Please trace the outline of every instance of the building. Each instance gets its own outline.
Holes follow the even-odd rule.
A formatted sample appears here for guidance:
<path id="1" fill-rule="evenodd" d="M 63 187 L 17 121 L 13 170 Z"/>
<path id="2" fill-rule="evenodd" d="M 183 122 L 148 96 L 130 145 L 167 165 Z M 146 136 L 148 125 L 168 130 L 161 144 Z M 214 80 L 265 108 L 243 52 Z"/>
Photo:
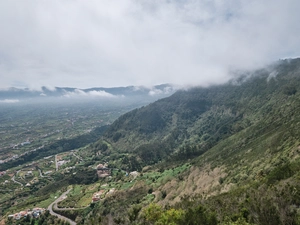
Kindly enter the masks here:
<path id="1" fill-rule="evenodd" d="M 62 165 L 63 165 L 71 161 L 69 160 L 61 160 L 57 162 L 57 165 L 59 169 Z"/>
<path id="2" fill-rule="evenodd" d="M 92 203 L 100 201 L 101 197 L 101 196 L 104 192 L 104 190 L 100 190 L 100 191 L 93 194 L 92 199 Z"/>
<path id="3" fill-rule="evenodd" d="M 21 146 L 28 145 L 31 143 L 28 141 L 24 141 L 26 142 L 22 142 L 21 145 Z"/>
<path id="4" fill-rule="evenodd" d="M 99 178 L 103 178 L 111 175 L 111 169 L 108 168 L 107 165 L 99 164 L 97 167 L 97 174 Z"/>
<path id="5" fill-rule="evenodd" d="M 5 175 L 6 173 L 6 171 L 0 171 L 0 177 Z"/>
<path id="6" fill-rule="evenodd" d="M 39 217 L 41 214 L 45 212 L 45 209 L 43 208 L 34 208 L 32 211 L 30 210 L 21 211 L 17 213 L 9 215 L 9 216 L 7 217 L 12 218 L 16 220 L 21 220 L 19 219 L 24 218 L 28 216 L 31 216 L 35 218 Z"/>

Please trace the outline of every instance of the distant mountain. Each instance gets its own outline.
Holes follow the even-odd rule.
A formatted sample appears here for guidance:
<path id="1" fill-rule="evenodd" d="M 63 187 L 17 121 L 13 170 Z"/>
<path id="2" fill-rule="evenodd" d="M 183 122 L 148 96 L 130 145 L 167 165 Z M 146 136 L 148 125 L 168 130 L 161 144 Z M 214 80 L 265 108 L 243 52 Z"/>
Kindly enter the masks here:
<path id="1" fill-rule="evenodd" d="M 46 87 L 42 87 L 41 90 L 31 90 L 27 88 L 22 89 L 13 87 L 8 89 L 2 90 L 0 88 L 0 100 L 11 99 L 30 99 L 34 98 L 57 97 L 81 97 L 85 96 L 104 97 L 132 97 L 136 96 L 143 97 L 165 97 L 170 95 L 176 91 L 176 87 L 172 85 L 168 84 L 163 84 L 161 85 L 157 85 L 150 88 L 141 86 L 134 86 L 120 87 L 106 88 L 100 87 L 84 89 L 65 87 L 57 87 L 50 89 Z"/>

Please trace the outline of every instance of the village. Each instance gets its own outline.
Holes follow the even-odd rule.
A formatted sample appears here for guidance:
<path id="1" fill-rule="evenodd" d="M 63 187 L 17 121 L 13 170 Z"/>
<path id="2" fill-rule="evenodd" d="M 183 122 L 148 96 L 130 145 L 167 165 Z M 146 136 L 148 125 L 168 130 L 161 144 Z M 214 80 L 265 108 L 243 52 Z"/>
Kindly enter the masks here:
<path id="1" fill-rule="evenodd" d="M 71 173 L 76 174 L 76 167 L 85 162 L 77 151 L 68 152 L 46 157 L 40 160 L 29 163 L 15 170 L 0 171 L 0 185 L 13 188 L 16 190 L 21 190 L 30 189 L 37 186 L 38 187 L 40 182 L 43 182 L 48 179 L 53 179 L 50 177 L 58 173 L 65 174 Z M 116 187 L 111 187 L 107 184 L 102 184 L 97 188 L 96 186 L 92 188 L 90 197 L 87 196 L 85 203 L 79 207 L 84 207 L 88 206 L 92 203 L 96 203 L 116 192 Z M 46 211 L 47 205 L 43 205 L 43 206 L 30 209 L 25 209 L 13 214 L 10 214 L 6 217 L 16 220 L 28 217 L 37 218 Z M 104 162 L 92 167 L 100 182 L 106 179 L 111 180 L 113 168 L 109 168 L 108 162 Z M 130 173 L 123 170 L 123 176 L 135 179 L 139 174 L 135 171 Z M 65 203 L 66 199 L 58 204 L 62 207 Z M 93 192 L 92 192 L 93 189 L 99 189 Z M 75 189 L 80 187 L 75 186 Z"/>
<path id="2" fill-rule="evenodd" d="M 20 212 L 14 214 L 8 215 L 8 218 L 12 218 L 16 220 L 20 220 L 22 218 L 30 217 L 37 218 L 46 211 L 45 210 L 44 208 L 33 208 L 32 210 L 30 209 L 24 211 L 20 211 Z"/>

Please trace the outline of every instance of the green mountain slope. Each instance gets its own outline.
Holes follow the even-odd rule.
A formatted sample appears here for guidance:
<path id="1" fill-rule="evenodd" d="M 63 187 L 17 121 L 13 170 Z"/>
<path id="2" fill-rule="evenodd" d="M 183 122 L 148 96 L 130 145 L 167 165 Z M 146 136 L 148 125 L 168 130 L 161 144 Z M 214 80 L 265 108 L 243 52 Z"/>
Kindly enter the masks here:
<path id="1" fill-rule="evenodd" d="M 143 171 L 143 176 L 137 179 L 135 184 L 128 191 L 105 200 L 106 206 L 100 205 L 93 210 L 91 215 L 104 219 L 113 216 L 115 223 L 128 224 L 276 224 L 299 224 L 300 186 L 300 160 L 299 156 L 300 150 L 300 91 L 300 59 L 281 61 L 264 69 L 244 75 L 224 85 L 205 88 L 196 88 L 180 91 L 167 98 L 155 102 L 145 107 L 137 109 L 122 116 L 110 127 L 99 141 L 92 145 L 92 150 L 101 152 L 101 158 L 109 161 L 110 165 L 130 171 L 135 170 Z M 150 205 L 145 199 L 147 189 L 153 191 L 155 198 Z M 121 204 L 129 204 L 127 210 L 122 208 Z M 169 171 L 182 171 L 174 175 Z M 184 165 L 189 165 L 183 170 L 179 170 Z M 156 173 L 154 179 L 151 173 Z M 152 178 L 152 183 L 147 181 Z"/>
<path id="2" fill-rule="evenodd" d="M 282 61 L 263 70 L 257 71 L 250 75 L 245 75 L 225 85 L 206 88 L 196 88 L 180 91 L 169 97 L 155 102 L 145 107 L 133 111 L 122 116 L 108 129 L 103 140 L 111 145 L 113 152 L 133 154 L 139 164 L 134 169 L 172 157 L 187 158 L 202 154 L 222 140 L 246 130 L 252 129 L 254 133 L 249 138 L 265 134 L 271 130 L 283 125 L 284 120 L 296 119 L 296 112 L 299 101 L 297 89 L 300 85 L 300 78 L 299 74 L 300 60 L 296 59 L 289 61 Z M 283 130 L 288 129 L 289 125 L 285 126 Z"/>

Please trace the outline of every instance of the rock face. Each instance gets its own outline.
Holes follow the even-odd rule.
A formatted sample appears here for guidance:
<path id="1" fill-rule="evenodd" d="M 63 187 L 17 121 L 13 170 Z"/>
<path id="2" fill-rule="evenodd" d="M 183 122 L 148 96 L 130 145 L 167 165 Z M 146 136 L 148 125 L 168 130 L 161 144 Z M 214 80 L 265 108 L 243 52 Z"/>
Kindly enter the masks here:
<path id="1" fill-rule="evenodd" d="M 140 174 L 136 171 L 133 171 L 128 174 L 134 178 L 134 179 Z"/>

